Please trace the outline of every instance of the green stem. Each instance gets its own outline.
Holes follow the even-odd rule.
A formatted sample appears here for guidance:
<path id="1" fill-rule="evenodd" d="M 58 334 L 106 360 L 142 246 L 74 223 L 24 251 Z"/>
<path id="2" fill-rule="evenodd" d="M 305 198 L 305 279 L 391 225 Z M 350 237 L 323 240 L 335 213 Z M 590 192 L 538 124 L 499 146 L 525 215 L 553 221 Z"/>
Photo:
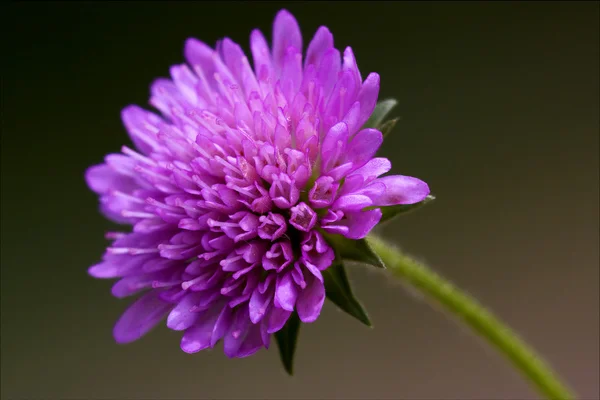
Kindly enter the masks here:
<path id="1" fill-rule="evenodd" d="M 511 361 L 513 365 L 523 373 L 539 391 L 543 395 L 548 399 L 565 400 L 574 399 L 574 396 L 566 386 L 562 384 L 544 361 L 512 331 L 470 296 L 464 293 L 433 271 L 384 243 L 381 239 L 370 236 L 367 241 L 393 274 L 400 278 L 430 298 L 438 302 L 453 315 L 461 319 L 474 331 L 485 339 L 501 353 Z"/>

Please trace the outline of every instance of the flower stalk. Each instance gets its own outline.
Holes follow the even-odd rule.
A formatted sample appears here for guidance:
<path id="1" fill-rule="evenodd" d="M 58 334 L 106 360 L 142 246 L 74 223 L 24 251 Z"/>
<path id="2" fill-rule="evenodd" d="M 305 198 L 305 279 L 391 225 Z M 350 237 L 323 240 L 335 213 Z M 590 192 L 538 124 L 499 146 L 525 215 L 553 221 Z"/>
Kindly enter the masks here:
<path id="1" fill-rule="evenodd" d="M 459 319 L 496 349 L 511 362 L 513 366 L 521 372 L 545 398 L 555 400 L 569 400 L 575 398 L 574 394 L 562 383 L 548 365 L 538 354 L 503 323 L 481 305 L 472 297 L 463 292 L 439 275 L 424 265 L 415 261 L 371 234 L 367 240 L 372 249 L 382 260 L 392 274 L 407 283 L 430 299 L 438 303 L 453 316 Z"/>

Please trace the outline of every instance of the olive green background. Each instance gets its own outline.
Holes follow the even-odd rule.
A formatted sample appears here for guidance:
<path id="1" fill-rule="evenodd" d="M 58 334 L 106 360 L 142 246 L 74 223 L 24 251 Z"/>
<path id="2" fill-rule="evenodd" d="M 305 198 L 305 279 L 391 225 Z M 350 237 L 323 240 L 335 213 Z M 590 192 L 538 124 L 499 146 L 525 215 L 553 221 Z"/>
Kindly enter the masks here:
<path id="1" fill-rule="evenodd" d="M 327 303 L 319 321 L 302 327 L 294 378 L 287 377 L 280 366 L 276 347 L 246 359 L 227 360 L 220 349 L 189 356 L 178 349 L 180 334 L 161 326 L 138 342 L 124 346 L 113 343 L 111 328 L 129 301 L 110 297 L 110 282 L 91 279 L 85 270 L 98 261 L 106 244 L 102 234 L 112 226 L 97 211 L 97 198 L 84 186 L 83 170 L 129 141 L 120 121 L 120 110 L 130 102 L 146 106 L 151 79 L 167 75 L 169 66 L 183 61 L 182 49 L 185 38 L 193 35 L 211 44 L 226 34 L 247 49 L 250 30 L 258 26 L 269 37 L 275 11 L 285 6 L 298 18 L 307 43 L 321 23 L 332 29 L 338 49 L 351 44 L 364 77 L 372 70 L 381 74 L 381 96 L 400 100 L 394 115 L 403 117 L 379 153 L 392 159 L 395 173 L 417 176 L 427 181 L 438 199 L 434 204 L 389 224 L 381 233 L 480 299 L 513 327 L 554 365 L 583 399 L 598 399 L 599 303 L 598 276 L 599 2 L 475 2 L 455 3 L 351 2 L 271 3 L 17 2 L 2 4 L 1 215 L 1 394 L 5 399 L 151 399 L 207 398 L 532 399 L 537 396 L 506 362 L 467 331 L 380 273 L 356 267 L 350 271 L 357 292 L 369 311 L 376 328 L 369 330 Z"/>

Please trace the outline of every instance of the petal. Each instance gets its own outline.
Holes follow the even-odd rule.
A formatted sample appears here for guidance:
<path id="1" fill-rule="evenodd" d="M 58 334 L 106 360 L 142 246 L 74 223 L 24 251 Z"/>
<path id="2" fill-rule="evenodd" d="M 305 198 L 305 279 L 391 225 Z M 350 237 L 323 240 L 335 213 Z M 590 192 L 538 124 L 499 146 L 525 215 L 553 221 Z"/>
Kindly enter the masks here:
<path id="1" fill-rule="evenodd" d="M 343 71 L 337 81 L 327 101 L 325 111 L 327 116 L 336 122 L 342 119 L 354 103 L 361 83 L 350 71 Z M 324 122 L 330 122 L 329 119 Z"/>
<path id="2" fill-rule="evenodd" d="M 302 52 L 302 37 L 299 26 L 295 18 L 287 10 L 283 9 L 276 15 L 273 26 L 273 60 L 277 73 L 281 70 L 283 62 L 287 49 L 292 46 Z"/>
<path id="3" fill-rule="evenodd" d="M 272 70 L 272 61 L 268 44 L 262 33 L 258 30 L 252 30 L 250 37 L 250 42 L 251 52 L 253 57 L 254 69 L 256 74 L 259 79 L 263 79 L 262 78 L 259 73 L 263 66 L 269 75 Z"/>
<path id="4" fill-rule="evenodd" d="M 338 159 L 345 153 L 346 144 L 348 139 L 348 134 L 349 134 L 347 125 L 343 122 L 339 122 L 330 128 L 324 138 L 321 149 L 322 165 L 322 170 L 327 171 L 333 167 Z"/>
<path id="5" fill-rule="evenodd" d="M 351 239 L 363 239 L 381 219 L 382 213 L 380 209 L 373 209 L 375 210 L 347 212 L 342 219 L 330 222 L 322 227 L 325 231 L 330 233 L 339 234 Z"/>
<path id="6" fill-rule="evenodd" d="M 180 346 L 183 351 L 187 353 L 195 353 L 211 346 L 211 338 L 213 334 L 215 324 L 219 316 L 219 312 L 217 312 L 213 309 L 205 312 L 199 316 L 197 321 L 192 327 L 187 329 L 182 337 Z"/>
<path id="7" fill-rule="evenodd" d="M 266 313 L 273 297 L 273 291 L 269 290 L 261 293 L 258 288 L 255 289 L 249 302 L 249 316 L 252 323 L 256 324 L 262 320 Z"/>
<path id="8" fill-rule="evenodd" d="M 228 38 L 224 38 L 222 42 L 221 54 L 224 63 L 238 83 L 242 83 L 241 75 L 242 61 L 245 56 L 240 46 Z"/>
<path id="9" fill-rule="evenodd" d="M 305 267 L 312 275 L 314 277 L 320 281 L 323 282 L 323 278 L 322 274 L 318 268 L 316 266 L 309 262 L 305 260 L 303 263 Z"/>
<path id="10" fill-rule="evenodd" d="M 211 335 L 210 344 L 211 347 L 214 347 L 219 340 L 228 332 L 233 322 L 233 309 L 226 305 L 223 308 L 216 321 Z"/>
<path id="11" fill-rule="evenodd" d="M 364 184 L 368 184 L 369 183 L 379 176 L 387 172 L 391 169 L 391 162 L 386 158 L 373 158 L 361 167 L 354 171 L 349 175 L 347 179 L 353 176 L 358 175 L 362 176 Z"/>
<path id="12" fill-rule="evenodd" d="M 296 301 L 298 294 L 298 289 L 294 282 L 292 277 L 291 272 L 287 272 L 281 279 L 277 284 L 276 291 L 276 297 L 280 306 L 284 309 L 288 311 L 293 311 Z"/>
<path id="13" fill-rule="evenodd" d="M 363 83 L 358 95 L 358 100 L 360 103 L 360 115 L 358 123 L 359 127 L 363 126 L 375 109 L 379 92 L 380 84 L 380 76 L 376 73 L 370 73 Z"/>
<path id="14" fill-rule="evenodd" d="M 122 121 L 130 137 L 138 149 L 144 154 L 148 154 L 159 145 L 156 139 L 156 132 L 158 132 L 158 126 L 163 122 L 162 119 L 153 113 L 146 111 L 139 107 L 134 105 L 131 105 L 124 108 L 121 113 Z"/>
<path id="15" fill-rule="evenodd" d="M 118 298 L 122 298 L 130 296 L 135 294 L 151 286 L 152 280 L 146 275 L 135 275 L 123 278 L 116 282 L 111 289 L 112 295 Z"/>
<path id="16" fill-rule="evenodd" d="M 303 74 L 302 73 L 302 66 L 301 62 L 302 56 L 301 52 L 297 48 L 291 47 L 287 50 L 282 62 L 281 80 L 282 89 L 289 103 L 291 104 L 299 89 L 302 81 Z M 287 137 L 290 137 L 286 130 Z"/>
<path id="17" fill-rule="evenodd" d="M 325 298 L 325 288 L 323 282 L 315 278 L 313 278 L 309 285 L 301 292 L 298 298 L 297 307 L 296 307 L 298 315 L 301 321 L 305 323 L 310 323 L 315 321 L 318 317 L 321 311 Z"/>
<path id="18" fill-rule="evenodd" d="M 325 99 L 329 98 L 331 91 L 335 85 L 341 68 L 341 56 L 339 51 L 335 48 L 331 48 L 326 51 L 317 70 L 317 77 L 323 88 L 323 95 Z"/>
<path id="19" fill-rule="evenodd" d="M 343 118 L 343 122 L 345 122 L 348 126 L 349 133 L 352 135 L 360 129 L 365 122 L 361 120 L 362 116 L 361 106 L 360 102 L 356 101 L 351 107 Z"/>
<path id="20" fill-rule="evenodd" d="M 136 189 L 138 186 L 132 178 L 121 174 L 117 172 L 107 164 L 99 164 L 88 168 L 85 174 L 85 179 L 88 186 L 91 190 L 98 194 L 103 194 L 108 193 L 113 190 L 117 190 L 128 193 Z"/>
<path id="21" fill-rule="evenodd" d="M 199 316 L 199 313 L 192 311 L 199 299 L 204 295 L 201 291 L 196 293 L 191 293 L 185 296 L 170 312 L 167 318 L 167 327 L 178 331 L 187 329 L 195 323 Z"/>
<path id="22" fill-rule="evenodd" d="M 270 312 L 267 331 L 269 334 L 274 333 L 280 330 L 285 324 L 289 318 L 292 312 L 283 309 L 278 307 L 273 307 Z"/>
<path id="23" fill-rule="evenodd" d="M 241 358 L 247 357 L 253 354 L 257 351 L 264 346 L 262 334 L 261 329 L 261 325 L 252 325 L 248 328 L 248 332 L 246 336 L 238 350 L 236 357 Z"/>
<path id="24" fill-rule="evenodd" d="M 245 309 L 239 308 L 236 313 L 229 331 L 224 337 L 224 352 L 229 358 L 237 357 L 239 349 L 246 338 L 249 330 L 252 324 Z"/>
<path id="25" fill-rule="evenodd" d="M 351 239 L 361 239 L 367 236 L 367 235 L 377 224 L 381 218 L 381 212 L 378 208 L 374 210 L 364 211 L 349 213 L 347 215 L 347 225 L 350 231 L 345 236 Z"/>
<path id="26" fill-rule="evenodd" d="M 156 291 L 151 291 L 132 304 L 123 314 L 117 322 L 113 330 L 113 336 L 118 343 L 128 343 L 137 340 L 153 328 L 156 324 L 162 320 L 172 307 L 172 305 L 161 300 Z"/>
<path id="27" fill-rule="evenodd" d="M 327 27 L 321 25 L 318 29 L 313 38 L 309 44 L 307 50 L 307 54 L 305 62 L 305 67 L 313 63 L 317 68 L 320 62 L 326 51 L 333 47 L 334 41 L 333 36 Z"/>
<path id="28" fill-rule="evenodd" d="M 95 278 L 105 279 L 109 279 L 118 277 L 122 276 L 122 269 L 120 264 L 111 262 L 104 262 L 94 265 L 88 269 L 88 273 Z"/>
<path id="29" fill-rule="evenodd" d="M 364 129 L 357 133 L 348 146 L 345 159 L 352 162 L 355 168 L 361 167 L 371 159 L 380 147 L 383 141 L 383 137 L 380 131 L 373 129 Z"/>
<path id="30" fill-rule="evenodd" d="M 194 38 L 190 38 L 185 42 L 184 53 L 186 59 L 190 65 L 200 67 L 207 77 L 211 77 L 214 70 L 213 56 L 215 51 L 208 45 Z"/>
<path id="31" fill-rule="evenodd" d="M 336 200 L 332 206 L 333 209 L 340 209 L 346 211 L 360 210 L 373 204 L 373 202 L 370 197 L 362 194 L 349 194 L 340 197 Z"/>
<path id="32" fill-rule="evenodd" d="M 377 179 L 375 182 L 385 183 L 386 189 L 385 193 L 374 201 L 374 204 L 378 206 L 385 206 L 401 204 L 413 204 L 422 201 L 430 192 L 428 185 L 424 182 L 417 178 L 399 175 L 393 175 Z"/>
<path id="33" fill-rule="evenodd" d="M 347 47 L 344 51 L 343 58 L 343 71 L 350 71 L 358 82 L 362 82 L 361 74 L 360 74 L 353 51 L 351 47 Z"/>

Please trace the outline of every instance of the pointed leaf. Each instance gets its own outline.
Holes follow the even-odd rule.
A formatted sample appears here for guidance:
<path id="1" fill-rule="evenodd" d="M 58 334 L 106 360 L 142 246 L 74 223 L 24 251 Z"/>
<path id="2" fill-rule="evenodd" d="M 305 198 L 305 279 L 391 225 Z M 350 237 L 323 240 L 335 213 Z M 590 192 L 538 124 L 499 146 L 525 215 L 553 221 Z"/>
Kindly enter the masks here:
<path id="1" fill-rule="evenodd" d="M 385 268 L 384 264 L 378 255 L 374 253 L 370 246 L 365 239 L 353 240 L 340 235 L 323 233 L 324 236 L 328 243 L 333 247 L 336 252 L 336 258 L 340 257 L 342 259 L 364 263 L 381 268 Z"/>
<path id="2" fill-rule="evenodd" d="M 380 207 L 382 213 L 382 217 L 379 224 L 388 221 L 401 214 L 404 214 L 415 210 L 435 200 L 435 196 L 429 195 L 420 202 L 414 204 L 404 205 L 396 205 L 392 206 Z"/>
<path id="3" fill-rule="evenodd" d="M 279 348 L 280 358 L 286 371 L 290 376 L 293 375 L 293 362 L 300 325 L 300 320 L 296 312 L 293 312 L 283 328 L 274 334 Z"/>
<path id="4" fill-rule="evenodd" d="M 399 120 L 399 118 L 395 118 L 387 121 L 384 123 L 378 128 L 382 134 L 384 138 L 392 131 L 396 124 Z"/>
<path id="5" fill-rule="evenodd" d="M 371 116 L 367 121 L 363 127 L 363 129 L 368 128 L 372 128 L 379 129 L 379 128 L 387 115 L 397 104 L 397 101 L 394 99 L 388 99 L 378 102 Z"/>
<path id="6" fill-rule="evenodd" d="M 343 264 L 340 262 L 334 264 L 322 272 L 323 274 L 327 298 L 340 308 L 343 311 L 354 317 L 367 326 L 372 327 L 371 322 L 366 312 L 361 304 L 356 298 L 353 293 Z"/>

